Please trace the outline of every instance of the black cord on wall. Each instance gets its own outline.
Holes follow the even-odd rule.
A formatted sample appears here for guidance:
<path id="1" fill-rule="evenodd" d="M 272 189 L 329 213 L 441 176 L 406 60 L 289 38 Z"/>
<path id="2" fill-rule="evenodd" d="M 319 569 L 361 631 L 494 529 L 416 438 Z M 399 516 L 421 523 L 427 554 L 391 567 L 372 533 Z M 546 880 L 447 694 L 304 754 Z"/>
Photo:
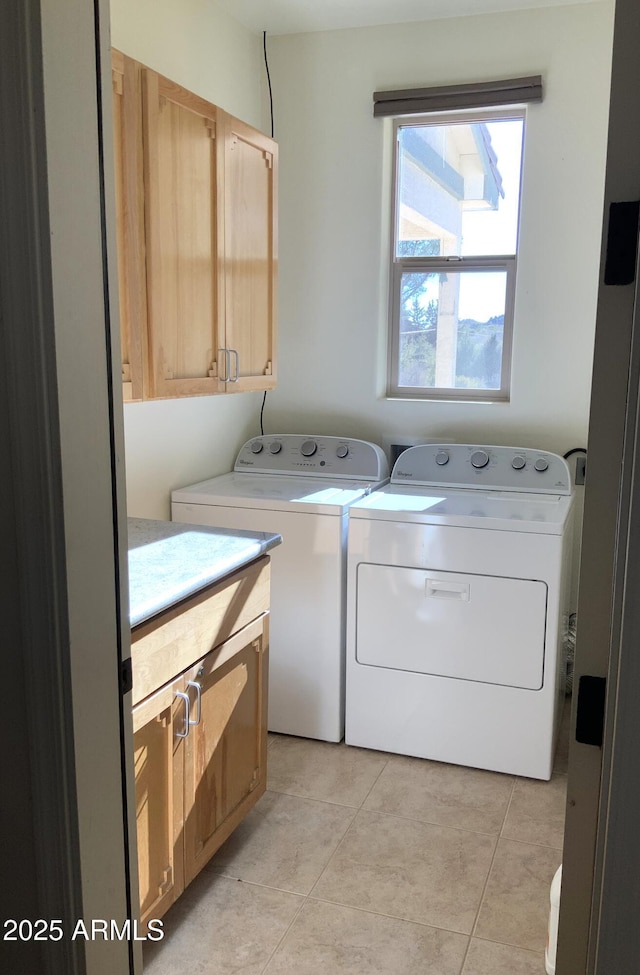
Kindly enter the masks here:
<path id="1" fill-rule="evenodd" d="M 267 32 L 263 30 L 263 44 L 264 62 L 268 86 L 270 115 L 270 130 L 271 138 L 275 137 L 274 136 L 273 97 L 268 60 L 267 53 L 267 47 L 266 42 Z M 260 413 L 260 434 L 264 436 L 263 418 L 267 394 L 267 389 L 264 393 Z"/>
<path id="2" fill-rule="evenodd" d="M 267 49 L 266 42 L 267 32 L 263 31 L 263 44 L 264 60 L 268 86 L 270 111 L 271 127 L 271 138 L 275 137 L 274 136 L 273 104 L 273 99 L 271 82 L 267 54 Z"/>

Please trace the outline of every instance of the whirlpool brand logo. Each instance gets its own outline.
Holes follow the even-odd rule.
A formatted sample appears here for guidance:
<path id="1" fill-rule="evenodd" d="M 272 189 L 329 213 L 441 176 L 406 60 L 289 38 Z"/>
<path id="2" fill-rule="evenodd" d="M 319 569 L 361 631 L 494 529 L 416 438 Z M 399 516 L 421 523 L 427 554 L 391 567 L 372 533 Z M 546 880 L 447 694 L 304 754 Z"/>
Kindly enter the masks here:
<path id="1" fill-rule="evenodd" d="M 249 466 L 254 466 L 254 462 L 251 460 L 246 460 L 241 458 L 238 462 L 240 465 Z"/>
<path id="2" fill-rule="evenodd" d="M 395 475 L 395 476 L 403 478 L 409 478 L 409 479 L 413 477 L 413 473 L 411 472 L 397 471 Z"/>

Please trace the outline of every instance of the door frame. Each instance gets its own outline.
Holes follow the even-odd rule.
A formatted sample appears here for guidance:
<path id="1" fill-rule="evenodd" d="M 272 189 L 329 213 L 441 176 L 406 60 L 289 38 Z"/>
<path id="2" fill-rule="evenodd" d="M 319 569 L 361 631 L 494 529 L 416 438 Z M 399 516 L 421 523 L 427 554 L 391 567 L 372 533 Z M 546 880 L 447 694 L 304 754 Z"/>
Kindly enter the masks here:
<path id="1" fill-rule="evenodd" d="M 128 654 L 128 629 L 122 417 L 120 398 L 113 396 L 114 356 L 110 290 L 107 254 L 113 254 L 109 214 L 108 135 L 103 145 L 101 116 L 108 65 L 108 0 L 9 0 L 3 9 L 0 37 L 0 123 L 3 134 L 0 173 L 0 407 L 0 448 L 9 468 L 0 490 L 3 631 L 7 637 L 2 737 L 12 804 L 2 803 L 3 835 L 12 837 L 5 854 L 4 918 L 60 920 L 64 936 L 59 940 L 3 942 L 3 958 L 13 970 L 120 975 L 134 971 L 140 946 L 128 941 L 72 938 L 77 920 L 113 919 L 120 924 L 132 914 L 132 876 L 127 853 L 126 782 L 122 760 L 128 703 L 121 693 L 120 660 Z"/>
<path id="2" fill-rule="evenodd" d="M 4 136 L 0 194 L 3 221 L 0 344 L 4 402 L 0 411 L 0 446 L 12 469 L 0 509 L 8 543 L 0 554 L 8 583 L 2 593 L 3 622 L 11 634 L 10 693 L 4 696 L 5 750 L 13 755 L 11 830 L 14 852 L 22 853 L 20 884 L 2 885 L 13 898 L 10 915 L 19 907 L 44 917 L 121 917 L 130 911 L 126 832 L 126 781 L 121 762 L 126 746 L 128 701 L 120 695 L 118 657 L 128 653 L 122 406 L 115 392 L 117 333 L 113 262 L 109 168 L 110 133 L 102 131 L 101 112 L 109 106 L 108 0 L 9 0 L 0 37 L 3 73 L 0 119 Z M 640 615 L 624 592 L 633 592 L 640 553 L 637 484 L 638 428 L 634 396 L 638 383 L 635 343 L 631 357 L 636 289 L 604 286 L 602 268 L 594 367 L 575 679 L 588 672 L 610 678 L 603 751 L 571 741 L 565 860 L 557 974 L 626 975 L 639 956 L 640 931 L 631 898 L 619 880 L 640 875 L 639 784 L 628 775 L 640 722 L 633 697 L 640 680 L 631 649 L 640 626 Z M 640 199 L 640 126 L 629 124 L 638 115 L 640 15 L 636 0 L 617 0 L 605 203 Z M 133 971 L 136 964 L 128 943 L 64 941 L 65 970 L 110 975 Z M 61 971 L 60 956 L 48 943 L 39 971 Z"/>
<path id="3" fill-rule="evenodd" d="M 631 752 L 640 735 L 640 716 L 632 696 L 640 684 L 632 645 L 640 622 L 638 611 L 629 598 L 638 579 L 633 565 L 640 561 L 640 533 L 638 527 L 638 429 L 637 408 L 640 362 L 636 282 L 621 285 L 605 284 L 611 203 L 640 200 L 640 59 L 636 56 L 640 37 L 640 10 L 635 0 L 616 0 L 603 228 L 588 444 L 588 473 L 585 495 L 574 685 L 578 689 L 582 677 L 592 675 L 607 680 L 603 748 L 575 741 L 577 699 L 573 700 L 557 964 L 557 975 L 626 975 L 636 972 L 640 948 L 640 931 L 637 922 L 637 877 L 640 873 L 640 841 L 636 825 L 640 811 L 640 789 Z"/>

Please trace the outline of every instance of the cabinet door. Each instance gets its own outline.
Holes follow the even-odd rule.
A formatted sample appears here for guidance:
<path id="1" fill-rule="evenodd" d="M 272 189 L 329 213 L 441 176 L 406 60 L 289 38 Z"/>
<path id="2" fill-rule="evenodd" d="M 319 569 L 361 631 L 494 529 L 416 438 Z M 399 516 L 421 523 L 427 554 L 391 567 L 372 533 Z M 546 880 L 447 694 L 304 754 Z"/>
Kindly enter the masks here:
<path id="1" fill-rule="evenodd" d="M 224 114 L 224 236 L 223 269 L 225 301 L 225 345 L 229 352 L 224 374 L 228 391 L 267 390 L 276 386 L 277 193 L 277 145 L 273 140 L 233 117 Z"/>
<path id="2" fill-rule="evenodd" d="M 268 617 L 266 613 L 210 653 L 187 674 L 193 724 L 185 748 L 184 806 L 185 880 L 187 885 L 226 839 L 266 788 L 267 700 L 267 635 Z"/>
<path id="3" fill-rule="evenodd" d="M 184 889 L 184 853 L 182 833 L 183 801 L 184 739 L 179 736 L 187 732 L 188 709 L 186 700 L 177 696 L 177 692 L 184 693 L 184 680 L 181 676 L 133 709 L 136 810 L 139 884 L 141 919 L 144 925 L 148 919 L 161 917 Z"/>
<path id="4" fill-rule="evenodd" d="M 223 319 L 223 296 L 218 286 L 218 240 L 222 238 L 222 218 L 217 202 L 217 190 L 222 140 L 217 138 L 218 108 L 148 69 L 143 69 L 144 162 L 148 321 L 150 356 L 150 397 L 188 396 L 223 391 L 225 386 L 218 382 L 218 348 L 224 344 L 219 338 L 218 329 Z"/>
<path id="5" fill-rule="evenodd" d="M 141 400 L 143 395 L 143 375 L 146 364 L 144 341 L 146 330 L 146 292 L 143 219 L 142 148 L 140 70 L 135 61 L 114 50 L 112 57 L 114 153 L 117 258 L 118 262 L 119 306 L 123 394 L 124 400 Z"/>

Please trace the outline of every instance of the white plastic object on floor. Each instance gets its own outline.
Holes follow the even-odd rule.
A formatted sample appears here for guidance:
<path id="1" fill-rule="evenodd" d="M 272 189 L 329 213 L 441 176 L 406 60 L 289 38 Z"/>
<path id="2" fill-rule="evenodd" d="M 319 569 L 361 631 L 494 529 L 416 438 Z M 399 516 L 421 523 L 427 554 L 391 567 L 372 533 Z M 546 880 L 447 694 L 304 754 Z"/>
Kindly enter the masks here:
<path id="1" fill-rule="evenodd" d="M 562 866 L 561 864 L 553 878 L 550 890 L 550 910 L 547 943 L 545 954 L 545 967 L 547 975 L 555 975 L 556 967 L 556 958 L 560 896 L 561 888 Z"/>

